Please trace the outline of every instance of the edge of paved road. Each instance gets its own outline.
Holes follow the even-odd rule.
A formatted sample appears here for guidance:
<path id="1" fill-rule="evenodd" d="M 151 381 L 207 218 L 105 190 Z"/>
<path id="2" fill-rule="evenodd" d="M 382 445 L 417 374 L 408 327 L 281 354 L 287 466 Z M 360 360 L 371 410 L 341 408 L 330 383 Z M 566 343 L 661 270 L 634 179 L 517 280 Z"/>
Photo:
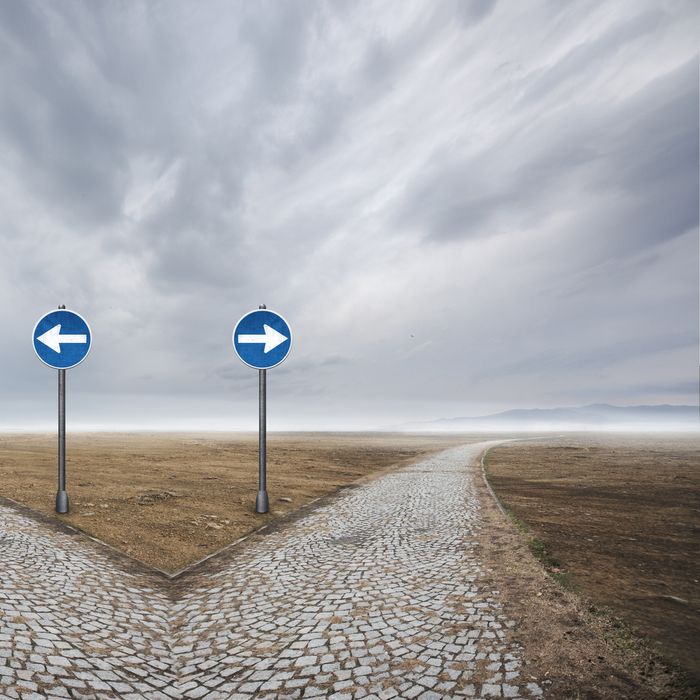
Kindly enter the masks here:
<path id="1" fill-rule="evenodd" d="M 488 454 L 491 450 L 495 448 L 511 442 L 519 442 L 531 440 L 538 440 L 543 439 L 542 435 L 524 438 L 520 437 L 516 438 L 511 438 L 500 440 L 496 443 L 492 444 L 481 452 L 480 457 L 480 464 L 482 477 L 488 491 L 502 514 L 509 518 L 508 513 L 503 503 L 493 488 L 489 480 L 486 472 L 485 461 Z M 561 437 L 557 435 L 552 437 Z"/>
<path id="2" fill-rule="evenodd" d="M 173 573 L 159 569 L 128 555 L 121 550 L 99 539 L 76 527 L 45 513 L 36 510 L 9 497 L 0 495 L 0 505 L 10 508 L 29 518 L 65 535 L 88 540 L 109 559 L 116 563 L 127 573 L 138 574 L 156 579 L 175 588 L 192 577 L 218 569 L 221 562 L 229 556 L 245 542 L 256 537 L 265 537 L 285 528 L 316 510 L 325 506 L 342 497 L 349 492 L 387 475 L 412 467 L 424 460 L 448 450 L 455 449 L 451 447 L 432 451 L 419 456 L 407 463 L 399 465 L 394 464 L 366 475 L 323 496 L 314 499 L 277 519 L 247 533 L 214 552 Z M 498 445 L 493 444 L 475 456 L 473 464 L 478 464 L 479 455 Z M 472 442 L 464 442 L 465 445 L 476 445 L 487 440 Z M 499 445 L 509 439 L 498 440 Z"/>
<path id="3" fill-rule="evenodd" d="M 498 442 L 498 445 L 492 445 L 481 452 L 480 460 L 481 475 L 488 491 L 499 509 L 503 515 L 507 515 L 506 510 L 500 498 L 498 497 L 488 479 L 485 466 L 485 460 L 489 452 L 494 448 L 503 444 L 508 441 Z"/>

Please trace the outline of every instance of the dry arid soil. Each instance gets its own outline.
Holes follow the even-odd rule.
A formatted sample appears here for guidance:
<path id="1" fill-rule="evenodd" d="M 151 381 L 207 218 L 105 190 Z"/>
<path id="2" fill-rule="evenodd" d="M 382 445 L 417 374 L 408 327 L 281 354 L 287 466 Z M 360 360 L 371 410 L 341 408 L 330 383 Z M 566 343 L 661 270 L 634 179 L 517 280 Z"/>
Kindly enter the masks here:
<path id="1" fill-rule="evenodd" d="M 700 567 L 699 563 L 700 507 L 700 436 L 682 435 L 649 437 L 633 435 L 594 435 L 508 443 L 490 451 L 486 459 L 488 478 L 504 505 L 531 531 L 525 536 L 535 538 L 535 547 L 555 576 L 600 607 L 620 616 L 634 631 L 650 639 L 653 648 L 682 667 L 692 685 L 700 689 Z"/>
<path id="2" fill-rule="evenodd" d="M 71 506 L 69 515 L 56 515 L 54 510 L 57 474 L 56 435 L 43 434 L 0 434 L 0 494 L 48 515 L 52 515 L 154 567 L 172 573 L 216 551 L 240 537 L 346 485 L 391 467 L 404 465 L 430 453 L 469 441 L 466 437 L 374 434 L 268 434 L 268 488 L 271 512 L 265 516 L 254 513 L 258 473 L 258 434 L 127 434 L 107 433 L 99 434 L 69 434 L 67 449 L 67 487 Z"/>

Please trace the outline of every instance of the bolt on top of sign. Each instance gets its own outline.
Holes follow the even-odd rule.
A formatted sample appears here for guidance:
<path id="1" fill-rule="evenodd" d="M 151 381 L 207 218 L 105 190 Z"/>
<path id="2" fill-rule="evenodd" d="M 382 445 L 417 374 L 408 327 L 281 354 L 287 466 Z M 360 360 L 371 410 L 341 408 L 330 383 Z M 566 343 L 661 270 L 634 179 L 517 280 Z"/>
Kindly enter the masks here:
<path id="1" fill-rule="evenodd" d="M 65 309 L 58 309 L 45 314 L 37 323 L 33 332 L 33 344 L 36 354 L 43 363 L 55 369 L 69 369 L 81 363 L 89 353 L 92 338 L 89 326 L 83 317 L 73 311 Z"/>
<path id="2" fill-rule="evenodd" d="M 235 326 L 232 337 L 234 349 L 241 360 L 247 365 L 255 369 L 269 369 L 278 365 L 285 360 L 291 350 L 292 336 L 290 327 L 286 320 L 279 314 L 268 309 L 257 309 L 244 315 Z"/>

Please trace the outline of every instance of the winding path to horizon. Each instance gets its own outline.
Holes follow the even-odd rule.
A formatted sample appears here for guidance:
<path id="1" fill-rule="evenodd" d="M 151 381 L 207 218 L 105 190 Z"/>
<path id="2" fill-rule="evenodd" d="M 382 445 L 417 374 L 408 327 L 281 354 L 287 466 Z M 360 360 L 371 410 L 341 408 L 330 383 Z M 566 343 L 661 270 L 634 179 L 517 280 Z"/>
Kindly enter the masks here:
<path id="1" fill-rule="evenodd" d="M 521 677 L 521 648 L 511 639 L 513 623 L 503 617 L 497 590 L 486 584 L 476 548 L 480 526 L 480 506 L 473 479 L 480 478 L 477 458 L 490 443 L 479 443 L 450 449 L 347 491 L 290 522 L 238 544 L 225 555 L 169 580 L 114 555 L 85 536 L 68 533 L 13 507 L 0 506 L 0 697 L 27 700 L 50 698 L 333 698 L 409 698 L 494 697 L 527 698 L 542 696 L 540 686 Z"/>

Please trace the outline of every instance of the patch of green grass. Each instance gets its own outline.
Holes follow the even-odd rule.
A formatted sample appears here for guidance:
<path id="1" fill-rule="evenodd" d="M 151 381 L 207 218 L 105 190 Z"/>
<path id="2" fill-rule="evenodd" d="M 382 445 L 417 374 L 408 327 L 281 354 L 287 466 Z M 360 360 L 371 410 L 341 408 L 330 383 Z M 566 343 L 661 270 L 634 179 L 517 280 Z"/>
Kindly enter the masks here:
<path id="1" fill-rule="evenodd" d="M 575 585 L 571 577 L 565 572 L 560 570 L 561 564 L 558 558 L 551 554 L 548 550 L 545 542 L 536 536 L 531 536 L 528 542 L 528 547 L 535 558 L 542 564 L 549 576 L 555 580 L 559 585 L 568 590 L 575 590 Z"/>
<path id="2" fill-rule="evenodd" d="M 564 588 L 570 591 L 576 591 L 577 589 L 576 585 L 570 575 L 564 572 L 560 572 L 548 571 L 549 575 L 560 585 Z"/>
<path id="3" fill-rule="evenodd" d="M 529 526 L 523 521 L 510 509 L 504 506 L 504 510 L 508 516 L 516 526 L 519 531 L 526 534 L 530 532 Z"/>
<path id="4" fill-rule="evenodd" d="M 536 536 L 529 539 L 528 546 L 533 555 L 548 569 L 560 567 L 560 561 L 548 552 L 545 542 Z"/>

